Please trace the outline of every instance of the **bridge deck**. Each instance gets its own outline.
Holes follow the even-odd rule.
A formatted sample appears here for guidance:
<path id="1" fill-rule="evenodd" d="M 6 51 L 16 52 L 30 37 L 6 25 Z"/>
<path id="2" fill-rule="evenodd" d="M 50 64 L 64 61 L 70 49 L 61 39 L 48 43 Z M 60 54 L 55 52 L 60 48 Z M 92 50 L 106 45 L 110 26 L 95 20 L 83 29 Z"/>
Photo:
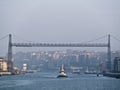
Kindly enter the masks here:
<path id="1" fill-rule="evenodd" d="M 108 44 L 102 43 L 93 43 L 95 44 L 91 43 L 84 43 L 86 44 L 82 43 L 70 43 L 66 44 L 54 43 L 56 44 L 50 43 L 12 43 L 12 46 L 19 47 L 108 47 Z"/>

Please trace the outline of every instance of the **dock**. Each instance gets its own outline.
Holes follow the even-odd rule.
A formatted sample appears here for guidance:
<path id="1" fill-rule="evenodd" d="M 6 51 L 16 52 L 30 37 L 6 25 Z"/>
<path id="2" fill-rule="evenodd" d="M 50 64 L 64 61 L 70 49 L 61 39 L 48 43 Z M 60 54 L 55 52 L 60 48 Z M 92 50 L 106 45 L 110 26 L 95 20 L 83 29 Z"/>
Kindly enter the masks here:
<path id="1" fill-rule="evenodd" d="M 12 75 L 12 73 L 10 72 L 0 72 L 0 76 L 7 75 Z"/>
<path id="2" fill-rule="evenodd" d="M 120 73 L 115 73 L 107 72 L 102 75 L 104 76 L 116 78 L 120 78 Z"/>

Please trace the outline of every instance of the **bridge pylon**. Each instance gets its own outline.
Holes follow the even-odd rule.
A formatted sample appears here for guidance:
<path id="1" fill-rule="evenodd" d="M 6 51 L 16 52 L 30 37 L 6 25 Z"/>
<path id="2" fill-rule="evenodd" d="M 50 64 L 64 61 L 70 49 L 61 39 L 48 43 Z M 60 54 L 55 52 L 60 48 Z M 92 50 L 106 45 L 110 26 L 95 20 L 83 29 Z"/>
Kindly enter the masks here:
<path id="1" fill-rule="evenodd" d="M 13 71 L 13 66 L 12 53 L 12 36 L 13 35 L 9 34 L 9 38 L 8 49 L 8 71 L 11 72 Z"/>
<path id="2" fill-rule="evenodd" d="M 108 71 L 112 71 L 112 67 L 111 63 L 112 65 L 111 56 L 111 50 L 110 37 L 110 33 L 108 36 L 108 51 L 107 55 L 108 65 L 107 64 Z"/>

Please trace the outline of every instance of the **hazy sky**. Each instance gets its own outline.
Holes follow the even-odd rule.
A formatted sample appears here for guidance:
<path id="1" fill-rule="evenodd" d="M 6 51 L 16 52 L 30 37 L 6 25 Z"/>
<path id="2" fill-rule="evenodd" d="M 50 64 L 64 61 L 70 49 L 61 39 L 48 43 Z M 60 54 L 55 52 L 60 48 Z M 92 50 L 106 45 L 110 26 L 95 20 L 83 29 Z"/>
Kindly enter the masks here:
<path id="1" fill-rule="evenodd" d="M 91 40 L 109 34 L 116 36 L 119 40 L 120 36 L 120 0 L 0 0 L 0 38 L 10 33 L 17 36 L 29 41 L 42 42 L 55 42 L 60 43 L 67 42 L 65 43 L 71 42 L 75 43 L 76 42 L 78 43 Z M 3 51 L 7 52 L 7 45 L 2 44 L 6 42 L 6 44 L 9 42 L 5 40 L 1 40 L 0 43 L 0 53 L 1 55 Z M 112 43 L 113 45 L 113 49 L 118 50 L 120 50 L 119 45 L 120 47 L 120 43 Z M 17 39 L 14 37 L 13 35 L 13 39 Z"/>

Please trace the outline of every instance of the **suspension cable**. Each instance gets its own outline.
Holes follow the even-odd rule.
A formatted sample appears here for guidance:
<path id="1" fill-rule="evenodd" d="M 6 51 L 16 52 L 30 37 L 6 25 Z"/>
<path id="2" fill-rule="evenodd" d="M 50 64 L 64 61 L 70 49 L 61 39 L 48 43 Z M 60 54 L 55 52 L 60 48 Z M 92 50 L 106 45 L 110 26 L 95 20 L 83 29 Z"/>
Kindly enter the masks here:
<path id="1" fill-rule="evenodd" d="M 115 36 L 111 35 L 111 37 L 120 42 L 120 39 L 116 38 Z"/>
<path id="2" fill-rule="evenodd" d="M 92 42 L 102 39 L 107 37 L 107 35 L 100 37 L 99 38 L 88 41 L 86 42 Z"/>
<path id="3" fill-rule="evenodd" d="M 34 41 L 30 41 L 22 38 L 18 36 L 13 34 L 13 36 L 20 40 L 28 42 L 32 42 Z"/>
<path id="4" fill-rule="evenodd" d="M 105 36 L 99 37 L 99 38 L 88 41 L 86 42 L 93 42 L 104 38 L 108 36 L 106 34 Z M 30 41 L 22 38 L 13 34 L 13 36 L 19 39 L 20 40 L 22 40 L 28 42 L 33 42 L 35 41 Z"/>
<path id="5" fill-rule="evenodd" d="M 8 37 L 8 33 L 5 37 L 4 35 L 1 39 L 0 37 L 0 40 L 6 39 L 4 38 Z"/>

